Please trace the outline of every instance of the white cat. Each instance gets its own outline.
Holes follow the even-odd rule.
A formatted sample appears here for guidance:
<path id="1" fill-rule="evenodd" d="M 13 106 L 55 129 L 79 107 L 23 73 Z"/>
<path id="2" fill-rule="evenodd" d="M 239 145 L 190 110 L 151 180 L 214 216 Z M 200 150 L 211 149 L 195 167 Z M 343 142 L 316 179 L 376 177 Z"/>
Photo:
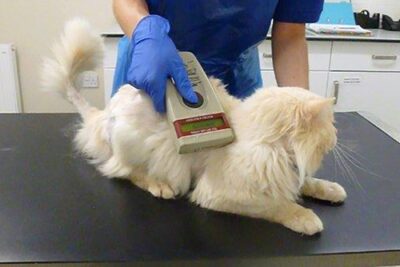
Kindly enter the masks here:
<path id="1" fill-rule="evenodd" d="M 82 117 L 82 122 L 75 138 L 75 143 L 78 150 L 84 153 L 103 175 L 111 178 L 116 177 L 130 179 L 133 183 L 157 197 L 172 198 L 179 196 L 188 196 L 192 202 L 209 209 L 266 219 L 283 225 L 297 232 L 311 235 L 323 230 L 323 224 L 314 212 L 299 205 L 296 201 L 300 195 L 308 196 L 333 202 L 342 202 L 346 197 L 345 191 L 339 184 L 317 179 L 312 177 L 320 165 L 324 155 L 334 148 L 336 141 L 336 132 L 332 107 L 334 99 L 325 99 L 301 88 L 262 88 L 245 100 L 241 101 L 227 94 L 223 85 L 217 80 L 211 79 L 236 135 L 235 142 L 223 148 L 185 155 L 177 155 L 174 143 L 174 133 L 169 126 L 165 116 L 155 112 L 150 99 L 145 93 L 129 85 L 123 86 L 104 110 L 99 110 L 89 105 L 76 89 L 74 82 L 80 72 L 94 69 L 103 57 L 103 41 L 84 20 L 76 19 L 67 24 L 61 40 L 53 49 L 55 59 L 45 59 L 43 75 L 43 83 L 46 88 L 59 91 L 71 102 L 75 105 Z"/>

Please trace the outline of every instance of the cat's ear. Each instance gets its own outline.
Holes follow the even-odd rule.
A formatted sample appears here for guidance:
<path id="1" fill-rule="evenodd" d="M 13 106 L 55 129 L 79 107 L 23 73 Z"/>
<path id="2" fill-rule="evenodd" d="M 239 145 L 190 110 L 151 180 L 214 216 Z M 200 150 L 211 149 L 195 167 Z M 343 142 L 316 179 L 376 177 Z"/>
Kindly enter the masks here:
<path id="1" fill-rule="evenodd" d="M 328 114 L 332 112 L 332 108 L 335 101 L 335 98 L 325 98 L 323 99 L 318 99 L 312 100 L 305 105 L 303 112 L 303 114 L 307 120 L 314 120 L 318 118 L 324 117 Z"/>

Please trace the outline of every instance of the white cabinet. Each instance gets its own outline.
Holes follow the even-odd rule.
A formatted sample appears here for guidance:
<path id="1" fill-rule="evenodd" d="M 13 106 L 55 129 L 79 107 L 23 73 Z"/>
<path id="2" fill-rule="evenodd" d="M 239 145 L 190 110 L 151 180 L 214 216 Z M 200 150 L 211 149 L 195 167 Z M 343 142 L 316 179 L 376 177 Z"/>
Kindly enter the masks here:
<path id="1" fill-rule="evenodd" d="M 104 68 L 104 78 L 105 98 L 105 102 L 107 105 L 111 97 L 113 82 L 115 68 Z"/>
<path id="2" fill-rule="evenodd" d="M 393 128 L 400 133 L 400 43 L 368 42 L 333 42 L 328 87 L 327 92 L 328 96 L 337 96 L 336 111 L 354 111 L 367 113 Z"/>
<path id="3" fill-rule="evenodd" d="M 263 87 L 269 87 L 276 86 L 277 84 L 274 73 L 275 72 L 271 70 L 269 71 L 261 71 L 261 74 L 263 82 Z"/>
<path id="4" fill-rule="evenodd" d="M 359 111 L 369 113 L 373 115 L 400 132 L 400 73 L 392 72 L 329 72 L 328 96 L 337 96 L 337 103 L 334 110 L 341 112 L 348 111 Z"/>
<path id="5" fill-rule="evenodd" d="M 309 75 L 310 83 L 310 90 L 322 96 L 326 96 L 327 83 L 328 79 L 328 75 L 330 64 L 330 59 L 332 46 L 332 42 L 328 41 L 308 41 L 309 60 L 310 76 Z M 267 40 L 261 43 L 258 48 L 259 49 L 260 65 L 263 81 L 265 87 L 272 86 L 276 86 L 276 81 L 273 70 L 272 55 L 271 41 Z"/>
<path id="6" fill-rule="evenodd" d="M 321 96 L 326 96 L 327 93 L 326 93 L 328 78 L 328 71 L 310 71 L 309 81 L 310 85 L 310 91 L 311 91 Z"/>
<path id="7" fill-rule="evenodd" d="M 322 96 L 326 96 L 326 91 L 328 79 L 328 71 L 310 71 L 310 77 L 309 75 L 310 83 L 310 91 Z M 264 87 L 272 86 L 276 86 L 276 82 L 274 73 L 271 69 L 271 71 L 263 71 L 261 72 L 264 85 Z"/>
<path id="8" fill-rule="evenodd" d="M 329 70 L 331 50 L 332 42 L 328 41 L 308 41 L 309 60 L 309 64 L 310 70 L 315 71 L 325 71 Z M 259 50 L 260 66 L 261 70 L 273 70 L 271 41 L 267 40 L 261 43 L 258 48 Z"/>
<path id="9" fill-rule="evenodd" d="M 109 101 L 111 97 L 114 73 L 116 65 L 118 49 L 118 43 L 120 39 L 121 38 L 106 38 L 105 41 L 105 56 L 103 62 L 104 74 L 105 102 L 106 105 Z"/>
<path id="10" fill-rule="evenodd" d="M 105 41 L 105 51 L 106 51 L 104 59 L 103 64 L 105 68 L 115 68 L 117 59 L 118 47 L 118 45 L 120 38 L 106 38 Z"/>

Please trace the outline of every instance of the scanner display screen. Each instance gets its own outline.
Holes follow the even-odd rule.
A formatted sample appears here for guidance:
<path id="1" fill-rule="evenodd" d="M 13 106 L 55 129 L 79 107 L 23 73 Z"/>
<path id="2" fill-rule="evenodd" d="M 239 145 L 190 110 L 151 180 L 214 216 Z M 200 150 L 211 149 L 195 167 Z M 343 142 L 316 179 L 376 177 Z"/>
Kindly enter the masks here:
<path id="1" fill-rule="evenodd" d="M 214 119 L 206 120 L 194 122 L 183 124 L 181 127 L 182 132 L 191 132 L 200 130 L 205 129 L 214 128 L 218 128 L 224 125 L 224 120 L 221 118 L 218 118 Z"/>

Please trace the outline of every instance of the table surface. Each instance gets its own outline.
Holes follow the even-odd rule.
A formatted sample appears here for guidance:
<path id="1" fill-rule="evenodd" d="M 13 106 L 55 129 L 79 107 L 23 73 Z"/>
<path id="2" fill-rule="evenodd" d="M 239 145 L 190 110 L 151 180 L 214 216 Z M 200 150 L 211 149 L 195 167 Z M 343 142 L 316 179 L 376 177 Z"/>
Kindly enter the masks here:
<path id="1" fill-rule="evenodd" d="M 361 252 L 400 251 L 400 170 L 400 145 L 366 120 L 354 113 L 337 114 L 337 126 L 339 130 L 339 141 L 353 150 L 360 166 L 350 166 L 354 178 L 344 175 L 331 156 L 327 157 L 319 175 L 341 183 L 349 193 L 345 205 L 335 206 L 316 201 L 305 200 L 304 205 L 313 209 L 323 220 L 326 229 L 320 234 L 312 237 L 299 235 L 279 225 L 260 220 L 209 211 L 192 205 L 184 199 L 167 201 L 154 198 L 125 181 L 104 179 L 82 158 L 73 152 L 71 141 L 77 116 L 73 114 L 46 114 L 0 115 L 0 263 L 31 262 L 165 261 L 216 259 L 260 259 L 273 256 L 295 256 Z"/>

